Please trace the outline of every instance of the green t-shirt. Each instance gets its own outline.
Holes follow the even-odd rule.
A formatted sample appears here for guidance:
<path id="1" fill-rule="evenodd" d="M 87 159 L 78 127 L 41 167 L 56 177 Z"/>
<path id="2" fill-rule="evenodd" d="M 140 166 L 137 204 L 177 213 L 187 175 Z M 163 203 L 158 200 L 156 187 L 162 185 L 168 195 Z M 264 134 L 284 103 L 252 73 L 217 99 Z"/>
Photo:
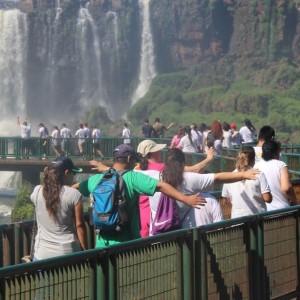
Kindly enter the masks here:
<path id="1" fill-rule="evenodd" d="M 158 180 L 150 177 L 139 172 L 129 171 L 123 175 L 124 183 L 124 190 L 126 199 L 127 199 L 130 222 L 128 230 L 123 230 L 120 232 L 107 232 L 101 231 L 100 235 L 97 236 L 96 243 L 96 248 L 116 244 L 133 239 L 140 238 L 140 225 L 139 202 L 138 204 L 140 194 L 152 196 L 156 191 Z M 79 191 L 85 196 L 89 196 L 93 191 L 103 176 L 103 174 L 97 174 L 92 176 L 87 180 L 84 181 L 79 184 Z"/>

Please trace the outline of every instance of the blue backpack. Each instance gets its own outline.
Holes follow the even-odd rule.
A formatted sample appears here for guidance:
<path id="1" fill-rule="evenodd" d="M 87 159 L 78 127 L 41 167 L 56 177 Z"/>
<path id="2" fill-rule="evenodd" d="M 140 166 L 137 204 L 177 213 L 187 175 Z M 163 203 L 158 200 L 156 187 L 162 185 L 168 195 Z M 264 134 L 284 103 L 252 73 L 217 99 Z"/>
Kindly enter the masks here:
<path id="1" fill-rule="evenodd" d="M 128 224 L 129 220 L 127 205 L 126 199 L 124 193 L 124 183 L 122 175 L 129 170 L 118 171 L 118 172 L 112 168 L 105 172 L 100 181 L 93 191 L 92 196 L 93 194 L 94 202 L 92 213 L 92 219 L 94 224 L 97 229 L 109 231 L 121 231 Z"/>

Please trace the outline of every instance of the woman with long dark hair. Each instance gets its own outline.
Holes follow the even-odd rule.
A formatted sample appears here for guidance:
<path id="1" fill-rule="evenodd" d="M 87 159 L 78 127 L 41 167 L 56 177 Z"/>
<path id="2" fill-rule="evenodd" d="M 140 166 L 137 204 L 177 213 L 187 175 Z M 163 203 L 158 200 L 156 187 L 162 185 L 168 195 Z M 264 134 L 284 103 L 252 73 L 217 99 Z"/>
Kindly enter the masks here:
<path id="1" fill-rule="evenodd" d="M 179 143 L 178 149 L 179 147 L 183 152 L 188 153 L 196 153 L 198 152 L 197 145 L 197 140 L 193 140 L 193 139 L 190 126 L 185 126 L 184 128 L 185 136 L 182 137 Z"/>
<path id="2" fill-rule="evenodd" d="M 242 143 L 253 143 L 256 136 L 256 128 L 254 127 L 249 119 L 245 119 L 244 122 L 244 126 L 240 128 L 239 132 L 241 135 L 243 140 Z"/>
<path id="3" fill-rule="evenodd" d="M 224 184 L 222 192 L 222 196 L 228 199 L 232 203 L 232 207 L 231 218 L 240 217 L 248 215 L 251 215 L 266 211 L 267 209 L 266 203 L 270 203 L 272 199 L 271 191 L 266 178 L 262 171 L 255 180 L 248 181 L 246 180 L 228 184 Z M 243 172 L 247 170 L 252 169 L 255 163 L 255 151 L 253 147 L 249 146 L 244 146 L 239 153 L 237 159 L 235 172 Z"/>
<path id="4" fill-rule="evenodd" d="M 82 171 L 81 169 L 74 167 L 72 160 L 66 157 L 59 157 L 54 160 L 44 170 L 42 185 L 36 186 L 31 196 L 31 200 L 35 206 L 37 226 L 37 234 L 35 239 L 34 260 L 38 260 L 75 252 L 87 249 L 86 233 L 83 216 L 83 210 L 82 195 L 75 189 L 71 187 L 73 180 L 74 174 Z"/>
<path id="5" fill-rule="evenodd" d="M 269 205 L 267 202 L 267 210 L 274 210 L 289 207 L 292 203 L 297 201 L 296 196 L 291 183 L 289 176 L 289 172 L 288 167 L 285 162 L 284 162 L 279 159 L 280 157 L 281 146 L 280 142 L 273 140 L 266 140 L 262 146 L 262 160 L 256 163 L 256 167 L 265 173 L 266 177 L 272 193 L 273 199 Z"/>

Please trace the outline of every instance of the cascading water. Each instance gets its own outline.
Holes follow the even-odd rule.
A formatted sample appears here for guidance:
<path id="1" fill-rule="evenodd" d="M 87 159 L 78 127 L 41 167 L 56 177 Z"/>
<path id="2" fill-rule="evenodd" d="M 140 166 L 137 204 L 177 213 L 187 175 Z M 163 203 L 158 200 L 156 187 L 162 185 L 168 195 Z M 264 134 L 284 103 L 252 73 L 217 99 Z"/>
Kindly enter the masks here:
<path id="1" fill-rule="evenodd" d="M 149 7 L 150 0 L 139 0 L 139 6 L 135 3 L 130 15 L 124 16 L 120 8 L 113 5 L 99 8 L 98 3 L 87 4 L 83 7 L 73 1 L 54 0 L 55 7 L 51 8 L 37 4 L 38 9 L 27 15 L 16 9 L 0 11 L 0 99 L 1 103 L 0 114 L 0 136 L 19 135 L 20 132 L 14 121 L 19 114 L 22 121 L 27 115 L 33 123 L 32 136 L 38 136 L 37 123 L 44 122 L 50 130 L 53 125 L 59 125 L 64 121 L 75 130 L 78 119 L 87 112 L 98 106 L 105 107 L 109 117 L 113 120 L 119 119 L 125 114 L 129 107 L 146 93 L 155 74 L 153 44 L 150 24 Z M 141 37 L 137 37 L 132 31 L 140 18 L 143 28 Z M 132 100 L 134 82 L 138 82 L 135 95 Z M 15 5 L 25 11 L 24 7 L 17 1 Z M 5 119 L 9 119 L 10 123 L 5 123 Z"/>
<path id="2" fill-rule="evenodd" d="M 97 28 L 93 19 L 88 9 L 88 3 L 85 7 L 81 7 L 79 11 L 77 23 L 78 38 L 77 40 L 80 57 L 80 69 L 82 74 L 81 87 L 82 85 L 81 94 L 81 99 L 80 104 L 82 109 L 86 110 L 95 105 L 99 105 L 106 106 L 109 115 L 111 112 L 111 106 L 107 107 L 105 100 L 102 81 L 101 62 L 101 45 L 99 39 L 99 35 L 97 32 Z"/>
<path id="3" fill-rule="evenodd" d="M 20 188 L 21 184 L 21 180 L 22 174 L 21 172 L 17 172 L 1 171 L 0 174 L 0 195 L 2 194 L 6 194 L 11 195 L 9 194 L 14 194 L 17 189 Z"/>
<path id="4" fill-rule="evenodd" d="M 105 33 L 102 39 L 102 67 L 105 71 L 104 85 L 106 89 L 107 95 L 109 95 L 108 99 L 109 103 L 113 101 L 112 112 L 112 119 L 117 119 L 125 116 L 126 111 L 125 109 L 128 105 L 124 96 L 124 89 L 121 65 L 122 65 L 121 53 L 119 42 L 120 35 L 119 34 L 119 27 L 118 16 L 116 12 L 112 11 L 108 11 L 105 15 Z"/>
<path id="5" fill-rule="evenodd" d="M 109 10 L 106 14 L 106 22 L 107 26 L 106 27 L 107 35 L 110 37 L 112 37 L 112 43 L 109 43 L 109 45 L 114 55 L 112 56 L 116 57 L 116 65 L 119 66 L 119 61 L 120 57 L 118 39 L 118 18 L 116 12 L 110 11 Z M 118 73 L 118 70 L 115 71 Z"/>
<path id="6" fill-rule="evenodd" d="M 60 5 L 60 0 L 57 0 L 56 2 L 56 6 L 55 10 L 56 8 L 55 22 L 59 19 L 62 12 L 61 3 Z"/>
<path id="7" fill-rule="evenodd" d="M 26 113 L 26 90 L 25 75 L 26 69 L 28 32 L 26 15 L 15 8 L 14 10 L 0 10 L 0 104 L 0 120 L 1 136 L 9 135 L 13 132 L 20 132 L 16 125 L 16 117 L 19 112 Z M 6 222 L 10 220 L 10 214 L 14 201 L 13 197 L 21 184 L 21 173 L 17 172 L 1 172 L 0 181 L 0 222 Z"/>
<path id="8" fill-rule="evenodd" d="M 0 172 L 0 224 L 5 223 L 9 223 L 11 220 L 10 215 L 15 202 L 15 196 L 17 191 L 21 186 L 21 172 Z"/>
<path id="9" fill-rule="evenodd" d="M 156 76 L 154 51 L 152 33 L 151 29 L 150 14 L 150 9 L 149 5 L 151 0 L 139 0 L 140 10 L 143 22 L 142 23 L 142 30 L 141 53 L 141 57 L 139 79 L 139 83 L 135 92 L 132 98 L 133 105 L 137 100 L 141 98 L 146 94 L 149 89 L 152 79 Z"/>
<path id="10" fill-rule="evenodd" d="M 1 105 L 0 110 L 0 119 L 1 135 L 4 136 L 12 132 L 12 128 L 17 130 L 15 123 L 17 112 L 26 112 L 26 91 L 25 76 L 27 56 L 27 35 L 28 31 L 27 26 L 26 15 L 15 8 L 14 10 L 0 10 L 0 101 Z"/>

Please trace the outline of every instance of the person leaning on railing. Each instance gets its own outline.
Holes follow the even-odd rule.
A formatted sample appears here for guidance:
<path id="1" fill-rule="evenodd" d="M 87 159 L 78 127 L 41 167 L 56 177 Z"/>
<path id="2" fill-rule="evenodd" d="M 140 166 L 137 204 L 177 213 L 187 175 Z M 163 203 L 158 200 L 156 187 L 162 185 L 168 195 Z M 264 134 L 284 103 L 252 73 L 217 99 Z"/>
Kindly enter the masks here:
<path id="1" fill-rule="evenodd" d="M 96 247 L 104 247 L 116 244 L 130 240 L 140 238 L 139 207 L 139 194 L 153 195 L 157 190 L 192 207 L 197 207 L 205 202 L 199 195 L 184 195 L 168 184 L 159 180 L 151 178 L 138 172 L 132 171 L 140 157 L 129 144 L 120 144 L 113 152 L 114 161 L 113 166 L 114 169 L 119 172 L 125 170 L 129 170 L 122 175 L 124 182 L 124 189 L 129 215 L 130 213 L 129 223 L 126 227 L 120 231 L 115 231 L 97 230 L 96 243 Z M 73 185 L 73 187 L 78 188 L 81 193 L 85 196 L 89 196 L 94 190 L 103 176 L 102 174 L 97 174 L 92 176 L 87 180 Z"/>
<path id="2" fill-rule="evenodd" d="M 255 168 L 256 167 L 265 173 L 268 183 L 270 187 L 273 198 L 272 202 L 267 204 L 267 210 L 269 211 L 288 207 L 292 204 L 297 202 L 296 194 L 292 187 L 292 184 L 289 177 L 289 171 L 288 167 L 285 162 L 281 161 L 280 159 L 281 143 L 277 141 L 273 140 L 268 140 L 263 144 L 262 149 L 262 160 L 255 164 Z"/>
<path id="3" fill-rule="evenodd" d="M 226 172 L 203 174 L 189 172 L 185 172 L 185 155 L 179 148 L 173 148 L 168 151 L 164 163 L 164 168 L 161 173 L 157 171 L 140 171 L 147 175 L 156 178 L 161 178 L 161 180 L 169 184 L 181 192 L 186 195 L 197 194 L 206 201 L 205 205 L 199 209 L 194 209 L 187 206 L 183 203 L 177 202 L 179 216 L 182 228 L 191 228 L 222 220 L 223 218 L 220 206 L 215 200 L 212 200 L 210 195 L 201 193 L 214 190 L 214 183 L 229 183 L 244 180 L 254 180 L 259 172 L 258 170 L 247 170 L 243 172 Z M 151 216 L 151 220 L 155 220 L 155 217 L 158 206 L 160 194 L 155 192 L 155 196 L 150 197 Z M 218 209 L 217 213 L 213 211 Z"/>
<path id="4" fill-rule="evenodd" d="M 74 174 L 83 171 L 79 168 L 76 168 L 70 158 L 60 156 L 54 160 L 44 169 L 43 180 L 42 184 L 35 187 L 33 192 L 30 197 L 35 206 L 37 226 L 38 230 L 35 240 L 34 253 L 33 261 L 39 260 L 80 251 L 87 249 L 87 241 L 86 230 L 84 222 L 82 195 L 76 190 L 70 187 L 73 182 Z"/>
<path id="5" fill-rule="evenodd" d="M 266 178 L 263 172 L 261 172 L 254 181 L 242 181 L 223 185 L 222 196 L 228 200 L 232 203 L 231 218 L 242 217 L 242 216 L 251 215 L 267 211 L 267 207 L 266 203 L 271 203 L 272 199 L 272 195 Z M 255 149 L 251 146 L 244 146 L 239 153 L 237 159 L 235 172 L 242 172 L 253 168 L 255 163 Z"/>

